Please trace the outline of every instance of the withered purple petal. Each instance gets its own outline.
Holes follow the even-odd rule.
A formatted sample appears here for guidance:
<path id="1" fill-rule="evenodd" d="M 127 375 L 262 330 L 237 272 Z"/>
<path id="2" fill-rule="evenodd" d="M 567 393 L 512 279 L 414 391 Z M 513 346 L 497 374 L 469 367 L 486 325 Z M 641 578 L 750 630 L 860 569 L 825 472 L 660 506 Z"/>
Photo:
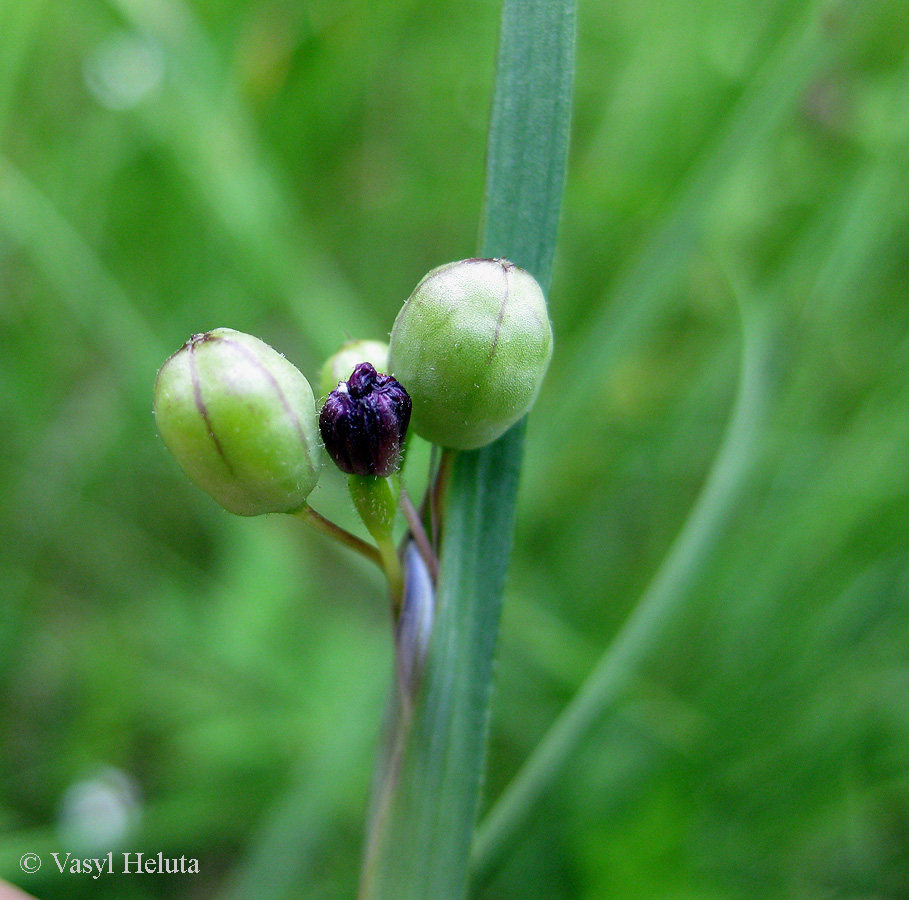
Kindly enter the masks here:
<path id="1" fill-rule="evenodd" d="M 348 380 L 340 383 L 327 399 L 320 415 L 320 429 L 326 450 L 341 470 L 349 474 L 388 476 L 396 470 L 400 462 L 401 450 L 411 415 L 411 400 L 405 389 L 392 377 L 377 372 L 370 363 L 360 363 L 354 369 Z"/>

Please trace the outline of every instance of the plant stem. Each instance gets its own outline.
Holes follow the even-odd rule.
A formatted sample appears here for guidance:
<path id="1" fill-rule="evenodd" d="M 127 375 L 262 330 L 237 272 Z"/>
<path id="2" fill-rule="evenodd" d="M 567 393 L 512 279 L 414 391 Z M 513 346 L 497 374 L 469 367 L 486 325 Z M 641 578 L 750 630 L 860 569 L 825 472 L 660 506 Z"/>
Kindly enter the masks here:
<path id="1" fill-rule="evenodd" d="M 340 543 L 354 550 L 384 570 L 385 565 L 379 550 L 325 517 L 307 504 L 291 513 Z"/>
<path id="2" fill-rule="evenodd" d="M 405 698 L 399 694 L 394 697 L 390 719 L 395 722 L 391 744 L 386 750 L 380 768 L 382 773 L 372 799 L 357 900 L 365 900 L 371 896 L 374 889 L 374 880 L 386 832 L 392 802 L 399 783 L 402 765 L 412 724 L 412 708 Z"/>
<path id="3" fill-rule="evenodd" d="M 404 587 L 404 576 L 399 556 L 393 540 L 389 536 L 377 539 L 377 545 L 382 567 L 388 581 L 392 608 L 393 623 L 396 624 L 400 616 L 403 601 Z"/>
<path id="4" fill-rule="evenodd" d="M 452 468 L 456 454 L 453 450 L 442 448 L 438 469 L 428 496 L 432 546 L 436 554 L 440 545 L 441 537 L 443 513 L 442 513 L 445 495 L 451 475 Z"/>
<path id="5" fill-rule="evenodd" d="M 389 584 L 393 617 L 393 624 L 397 624 L 403 602 L 404 578 L 400 559 L 393 541 L 393 529 L 400 496 L 401 482 L 397 473 L 387 477 L 351 474 L 348 479 L 348 486 L 355 509 L 369 532 L 376 542 L 381 566 L 386 575 Z"/>
<path id="6" fill-rule="evenodd" d="M 420 517 L 412 502 L 406 489 L 402 487 L 400 501 L 400 508 L 406 520 L 412 536 L 434 583 L 438 580 L 438 574 L 439 568 L 438 559 L 431 545 Z"/>

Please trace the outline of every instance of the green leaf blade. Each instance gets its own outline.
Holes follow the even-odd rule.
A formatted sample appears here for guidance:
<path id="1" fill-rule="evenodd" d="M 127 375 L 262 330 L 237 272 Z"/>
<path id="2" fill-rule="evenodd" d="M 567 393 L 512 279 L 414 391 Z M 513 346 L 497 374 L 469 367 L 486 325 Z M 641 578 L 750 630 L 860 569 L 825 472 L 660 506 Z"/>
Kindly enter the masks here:
<path id="1" fill-rule="evenodd" d="M 531 272 L 545 289 L 549 288 L 567 162 L 576 30 L 576 10 L 573 2 L 544 3 L 537 0 L 508 0 L 503 9 L 496 87 L 493 102 L 488 151 L 484 219 L 480 245 L 482 257 L 506 257 Z"/>
<path id="2" fill-rule="evenodd" d="M 400 741 L 400 758 L 392 754 L 375 796 L 382 798 L 382 779 L 389 785 L 386 810 L 374 814 L 361 891 L 363 900 L 455 900 L 465 895 L 485 751 L 492 668 L 513 528 L 524 435 L 523 421 L 490 446 L 457 455 L 448 492 L 437 614 L 424 682 L 408 725 L 400 713 L 391 742 Z M 575 8 L 573 0 L 505 0 L 490 130 L 480 256 L 507 258 L 531 272 L 546 290 L 550 282 L 567 157 L 575 42 Z"/>

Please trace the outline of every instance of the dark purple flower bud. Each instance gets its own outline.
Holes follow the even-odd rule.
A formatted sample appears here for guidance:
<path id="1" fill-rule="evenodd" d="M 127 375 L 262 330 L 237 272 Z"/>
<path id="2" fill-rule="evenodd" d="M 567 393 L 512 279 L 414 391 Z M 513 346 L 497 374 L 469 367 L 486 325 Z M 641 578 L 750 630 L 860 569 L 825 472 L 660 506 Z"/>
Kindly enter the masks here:
<path id="1" fill-rule="evenodd" d="M 411 415 L 411 400 L 405 389 L 393 377 L 378 373 L 370 363 L 357 364 L 347 382 L 340 382 L 327 398 L 320 415 L 320 430 L 327 452 L 342 471 L 350 474 L 384 476 L 392 474 L 398 467 L 403 442 Z"/>

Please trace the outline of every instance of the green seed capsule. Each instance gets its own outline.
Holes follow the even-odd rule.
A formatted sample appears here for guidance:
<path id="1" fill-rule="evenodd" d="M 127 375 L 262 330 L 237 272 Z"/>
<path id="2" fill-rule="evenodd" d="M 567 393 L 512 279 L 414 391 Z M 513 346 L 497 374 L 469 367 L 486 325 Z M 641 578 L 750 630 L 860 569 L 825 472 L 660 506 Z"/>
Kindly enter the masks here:
<path id="1" fill-rule="evenodd" d="M 438 267 L 422 280 L 397 316 L 390 342 L 389 369 L 407 390 L 413 402 L 411 426 L 416 433 L 432 442 L 454 449 L 474 449 L 496 440 L 530 409 L 537 395 L 552 354 L 552 332 L 542 291 L 532 275 L 507 260 L 469 259 Z"/>
<path id="2" fill-rule="evenodd" d="M 387 372 L 388 345 L 379 341 L 358 339 L 345 342 L 324 364 L 320 372 L 319 383 L 320 397 L 325 398 L 337 388 L 339 383 L 346 380 L 357 365 L 367 361 L 379 372 Z"/>
<path id="3" fill-rule="evenodd" d="M 301 508 L 318 481 L 321 459 L 315 401 L 308 381 L 289 361 L 261 340 L 231 329 L 221 328 L 194 336 L 161 366 L 155 386 L 154 405 L 157 427 L 165 444 L 188 476 L 229 512 L 249 516 L 273 512 L 290 512 Z"/>

